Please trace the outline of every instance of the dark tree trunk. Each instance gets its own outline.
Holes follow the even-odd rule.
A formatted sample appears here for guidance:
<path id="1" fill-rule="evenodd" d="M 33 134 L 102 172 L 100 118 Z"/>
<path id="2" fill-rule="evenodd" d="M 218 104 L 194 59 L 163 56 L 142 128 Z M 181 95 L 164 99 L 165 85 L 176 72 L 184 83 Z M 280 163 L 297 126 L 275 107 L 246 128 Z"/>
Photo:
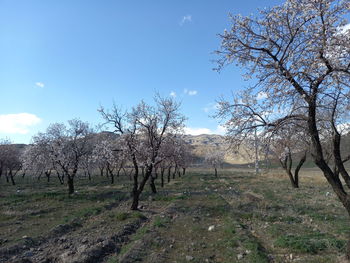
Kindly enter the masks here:
<path id="1" fill-rule="evenodd" d="M 184 176 L 186 172 L 186 168 L 183 168 L 182 175 Z"/>
<path id="2" fill-rule="evenodd" d="M 16 185 L 15 181 L 14 180 L 14 176 L 11 169 L 10 171 L 9 169 L 9 174 L 11 181 L 12 185 Z"/>
<path id="3" fill-rule="evenodd" d="M 350 215 L 350 197 L 344 189 L 343 185 L 339 177 L 332 170 L 328 165 L 323 155 L 323 151 L 317 127 L 316 114 L 316 96 L 314 96 L 312 100 L 309 101 L 308 114 L 308 129 L 311 139 L 313 149 L 312 154 L 315 163 L 322 171 L 325 177 L 335 193 L 346 209 L 348 214 Z M 349 241 L 346 254 L 347 258 L 350 259 L 350 241 Z M 333 147 L 338 148 L 341 144 L 333 140 Z M 340 149 L 334 149 L 334 155 L 339 150 L 340 153 Z M 349 178 L 345 179 L 344 180 L 347 185 L 348 179 Z M 346 177 L 346 174 L 341 174 L 341 175 Z M 337 166 L 337 160 L 335 160 Z M 337 167 L 338 169 L 341 167 Z"/>
<path id="4" fill-rule="evenodd" d="M 140 193 L 138 190 L 138 175 L 139 171 L 138 170 L 138 166 L 137 162 L 136 157 L 135 155 L 132 155 L 132 160 L 134 167 L 135 171 L 134 169 L 133 184 L 132 196 L 133 202 L 132 200 L 131 210 L 138 210 L 138 206 Z"/>
<path id="5" fill-rule="evenodd" d="M 161 187 L 164 187 L 164 175 L 165 169 L 163 168 L 161 168 Z"/>
<path id="6" fill-rule="evenodd" d="M 305 152 L 299 162 L 296 168 L 295 167 L 294 176 L 294 180 L 296 188 L 299 188 L 299 172 L 304 163 L 305 163 L 306 159 L 306 155 L 307 153 Z"/>
<path id="7" fill-rule="evenodd" d="M 139 194 L 137 190 L 132 192 L 132 196 L 133 200 L 132 201 L 131 210 L 138 210 L 139 198 Z"/>
<path id="8" fill-rule="evenodd" d="M 114 174 L 113 173 L 109 174 L 111 175 L 111 184 L 114 184 Z"/>
<path id="9" fill-rule="evenodd" d="M 104 175 L 104 168 L 99 168 L 100 172 L 100 176 L 103 177 Z"/>
<path id="10" fill-rule="evenodd" d="M 59 172 L 56 171 L 56 173 L 61 185 L 65 184 L 64 183 L 64 177 L 63 176 L 61 177 Z"/>
<path id="11" fill-rule="evenodd" d="M 39 182 L 43 173 L 43 171 L 41 171 L 37 179 L 38 179 Z"/>
<path id="12" fill-rule="evenodd" d="M 157 193 L 155 182 L 155 178 L 152 176 L 150 176 L 150 185 L 152 193 L 155 194 Z"/>
<path id="13" fill-rule="evenodd" d="M 215 173 L 215 177 L 218 177 L 217 170 L 216 166 L 215 168 L 214 166 Z"/>
<path id="14" fill-rule="evenodd" d="M 168 172 L 167 181 L 169 184 L 171 177 L 171 167 L 172 169 L 171 165 L 169 168 L 168 166 Z"/>
<path id="15" fill-rule="evenodd" d="M 174 180 L 178 169 L 177 164 L 174 169 L 172 177 L 173 177 Z"/>
<path id="16" fill-rule="evenodd" d="M 120 166 L 117 171 L 117 177 L 121 176 L 120 175 L 120 172 L 122 168 L 122 166 Z"/>
<path id="17" fill-rule="evenodd" d="M 151 176 L 152 174 L 153 166 L 151 165 L 147 167 L 141 182 L 138 185 L 138 172 L 136 160 L 136 157 L 133 157 L 133 161 L 135 169 L 134 178 L 134 184 L 132 193 L 133 197 L 132 206 L 131 205 L 131 210 L 137 210 L 138 208 L 139 198 L 148 180 Z"/>
<path id="18" fill-rule="evenodd" d="M 281 159 L 280 162 L 281 164 L 284 169 L 290 180 L 291 186 L 294 188 L 299 188 L 299 172 L 303 164 L 305 163 L 306 159 L 306 152 L 304 152 L 296 168 L 295 169 L 294 174 L 293 176 L 292 167 L 292 155 L 290 151 L 283 161 Z"/>
<path id="19" fill-rule="evenodd" d="M 344 163 L 341 157 L 340 144 L 341 146 L 341 136 L 336 129 L 333 129 L 333 134 L 334 132 L 333 139 L 333 149 L 334 161 L 337 168 L 338 173 L 340 173 L 340 174 L 344 180 L 348 188 L 350 188 L 350 178 L 348 173 L 345 168 Z"/>
<path id="20" fill-rule="evenodd" d="M 45 176 L 47 177 L 47 181 L 49 184 L 50 180 L 50 177 L 51 171 L 45 171 Z"/>
<path id="21" fill-rule="evenodd" d="M 74 180 L 72 176 L 68 175 L 67 177 L 68 191 L 69 195 L 73 194 L 74 192 Z"/>

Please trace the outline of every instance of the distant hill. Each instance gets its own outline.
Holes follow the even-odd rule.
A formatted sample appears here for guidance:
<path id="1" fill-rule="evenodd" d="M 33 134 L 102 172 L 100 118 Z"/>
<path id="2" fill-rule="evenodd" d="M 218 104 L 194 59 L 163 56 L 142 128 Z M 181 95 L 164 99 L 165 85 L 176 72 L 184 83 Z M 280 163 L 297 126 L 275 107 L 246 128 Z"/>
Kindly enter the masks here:
<path id="1" fill-rule="evenodd" d="M 225 140 L 224 136 L 212 134 L 213 135 L 205 134 L 200 135 L 184 135 L 184 139 L 188 144 L 192 146 L 193 152 L 199 161 L 203 160 L 206 154 L 211 151 L 218 149 L 222 150 L 226 152 L 225 157 L 225 162 L 232 165 L 241 164 L 252 163 L 253 161 L 249 156 L 247 150 L 242 147 L 239 152 L 235 154 L 229 149 L 229 145 Z"/>

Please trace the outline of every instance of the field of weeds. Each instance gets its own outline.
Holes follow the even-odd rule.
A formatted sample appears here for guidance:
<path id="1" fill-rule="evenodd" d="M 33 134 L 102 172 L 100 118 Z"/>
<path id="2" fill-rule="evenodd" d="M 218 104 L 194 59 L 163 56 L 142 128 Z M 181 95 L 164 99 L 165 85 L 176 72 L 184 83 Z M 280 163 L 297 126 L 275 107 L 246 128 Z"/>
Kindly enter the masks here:
<path id="1" fill-rule="evenodd" d="M 282 172 L 275 170 L 257 176 L 247 170 L 227 170 L 219 171 L 219 177 L 215 178 L 211 170 L 191 169 L 184 177 L 174 179 L 162 189 L 158 184 L 158 194 L 152 195 L 147 188 L 142 196 L 140 210 L 135 212 L 129 210 L 130 202 L 130 181 L 123 176 L 119 177 L 114 185 L 110 185 L 108 179 L 97 177 L 90 182 L 86 179 L 77 180 L 76 193 L 70 197 L 66 194 L 66 188 L 54 180 L 50 183 L 29 178 L 17 179 L 18 183 L 15 187 L 0 181 L 0 262 L 153 262 L 318 262 L 342 262 L 347 240 L 350 233 L 349 219 L 345 210 L 316 170 L 302 170 L 301 175 L 300 189 L 291 188 L 287 178 Z"/>

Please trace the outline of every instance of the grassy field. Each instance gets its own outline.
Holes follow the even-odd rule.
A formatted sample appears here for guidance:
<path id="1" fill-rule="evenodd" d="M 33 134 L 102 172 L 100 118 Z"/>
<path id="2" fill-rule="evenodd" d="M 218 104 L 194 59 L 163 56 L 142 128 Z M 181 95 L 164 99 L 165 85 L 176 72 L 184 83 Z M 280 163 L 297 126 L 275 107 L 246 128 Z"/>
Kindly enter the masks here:
<path id="1" fill-rule="evenodd" d="M 162 189 L 158 186 L 158 194 L 152 195 L 146 190 L 142 197 L 140 211 L 130 212 L 130 182 L 124 176 L 117 178 L 115 185 L 110 185 L 106 178 L 95 177 L 92 182 L 82 178 L 76 181 L 77 193 L 70 197 L 66 193 L 67 189 L 54 180 L 49 183 L 29 178 L 17 179 L 18 184 L 13 186 L 0 181 L 0 262 L 150 262 L 305 262 L 345 262 L 343 258 L 346 243 L 350 233 L 349 217 L 317 170 L 307 169 L 302 170 L 301 175 L 300 189 L 292 189 L 283 171 L 275 170 L 257 176 L 247 170 L 225 170 L 219 172 L 219 178 L 215 178 L 210 170 L 191 169 L 184 177 L 174 179 Z"/>

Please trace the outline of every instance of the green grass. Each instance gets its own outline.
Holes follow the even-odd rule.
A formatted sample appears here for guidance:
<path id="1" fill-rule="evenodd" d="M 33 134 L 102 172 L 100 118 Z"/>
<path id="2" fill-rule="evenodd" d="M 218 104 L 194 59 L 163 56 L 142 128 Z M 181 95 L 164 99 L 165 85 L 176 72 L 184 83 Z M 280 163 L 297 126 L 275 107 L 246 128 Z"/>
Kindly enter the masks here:
<path id="1" fill-rule="evenodd" d="M 169 218 L 166 217 L 156 216 L 153 223 L 154 226 L 159 228 L 164 227 L 166 227 L 170 222 Z"/>
<path id="2" fill-rule="evenodd" d="M 340 251 L 344 250 L 346 244 L 346 240 L 340 240 L 326 234 L 320 233 L 311 233 L 313 234 L 297 235 L 292 234 L 279 237 L 275 240 L 275 245 L 279 247 L 293 249 L 291 250 L 306 253 L 316 254 L 322 251 L 332 248 Z"/>
<path id="3" fill-rule="evenodd" d="M 289 179 L 285 176 L 271 177 L 267 175 L 256 176 L 252 173 L 243 171 L 221 170 L 219 178 L 214 177 L 211 170 L 196 169 L 187 171 L 186 175 L 161 188 L 157 181 L 158 195 L 153 195 L 153 201 L 149 201 L 150 192 L 147 185 L 139 203 L 146 206 L 144 211 L 129 211 L 130 183 L 127 177 L 120 177 L 115 185 L 110 185 L 106 178 L 94 177 L 92 182 L 76 178 L 76 194 L 69 196 L 66 187 L 53 180 L 49 182 L 18 178 L 16 187 L 0 182 L 0 240 L 8 239 L 4 246 L 19 244 L 25 235 L 33 238 L 46 235 L 59 224 L 81 223 L 79 233 L 88 233 L 92 235 L 106 235 L 116 232 L 125 225 L 147 217 L 138 231 L 130 237 L 130 242 L 121 249 L 121 255 L 133 248 L 133 242 L 148 237 L 156 232 L 164 244 L 149 242 L 148 252 L 161 254 L 166 248 L 170 261 L 186 262 L 183 255 L 194 255 L 194 262 L 204 262 L 214 254 L 216 262 L 238 262 L 237 254 L 245 254 L 240 262 L 246 263 L 255 262 L 268 262 L 267 255 L 274 255 L 276 262 L 286 262 L 282 255 L 292 254 L 301 262 L 319 262 L 336 263 L 335 259 L 343 255 L 345 244 L 350 233 L 349 219 L 345 210 L 333 194 L 326 197 L 326 191 L 333 192 L 326 183 L 311 177 L 304 176 L 303 169 L 300 178 L 300 189 L 294 189 L 290 187 Z M 118 262 L 118 256 L 109 257 L 107 262 Z M 210 225 L 215 225 L 214 231 L 207 231 Z M 168 206 L 172 211 L 170 215 L 165 213 Z M 168 249 L 169 245 L 174 243 L 170 240 L 175 240 L 173 249 Z M 251 193 L 251 198 L 245 193 Z"/>

